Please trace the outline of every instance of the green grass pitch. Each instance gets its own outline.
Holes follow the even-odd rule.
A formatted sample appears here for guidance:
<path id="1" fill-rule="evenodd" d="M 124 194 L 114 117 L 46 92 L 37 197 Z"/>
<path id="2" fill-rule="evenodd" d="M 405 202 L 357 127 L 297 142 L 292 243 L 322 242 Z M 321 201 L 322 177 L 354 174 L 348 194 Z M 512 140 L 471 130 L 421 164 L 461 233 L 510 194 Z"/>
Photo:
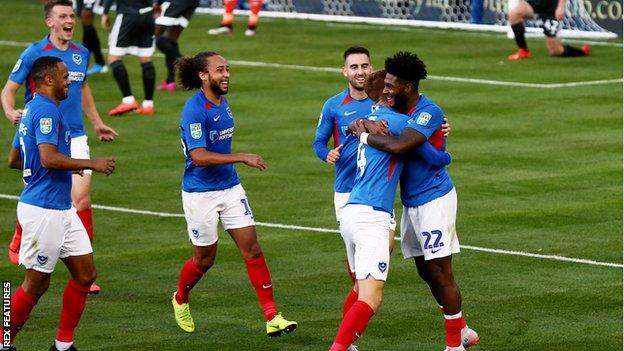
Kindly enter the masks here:
<path id="1" fill-rule="evenodd" d="M 453 161 L 449 168 L 459 193 L 458 231 L 463 245 L 559 256 L 622 264 L 622 83 L 550 89 L 431 80 L 423 81 L 420 89 L 443 107 L 454 128 L 448 142 Z M 183 219 L 95 210 L 95 258 L 103 293 L 90 299 L 75 337 L 79 350 L 326 350 L 334 337 L 349 284 L 344 268 L 344 248 L 339 234 L 258 226 L 259 237 L 273 275 L 277 303 L 286 317 L 299 321 L 297 333 L 272 340 L 265 335 L 262 315 L 237 250 L 224 232 L 215 265 L 191 293 L 191 307 L 197 327 L 195 334 L 185 334 L 175 325 L 169 300 L 176 286 L 179 269 L 191 253 Z M 184 54 L 213 49 L 231 60 L 340 68 L 343 49 L 356 43 L 371 48 L 373 65 L 382 67 L 384 58 L 398 50 L 414 50 L 426 62 L 430 75 L 532 83 L 559 83 L 622 78 L 622 41 L 593 47 L 592 56 L 575 59 L 548 58 L 542 40 L 529 39 L 534 59 L 510 63 L 505 58 L 516 46 L 501 34 L 262 19 L 256 38 L 244 37 L 245 17 L 237 17 L 234 34 L 216 37 L 205 34 L 221 20 L 218 16 L 195 15 L 179 44 Z M 483 341 L 475 350 L 622 350 L 622 268 L 491 253 L 466 249 L 454 259 L 455 275 L 463 294 L 463 309 L 470 325 L 478 331 Z M 346 86 L 341 73 L 271 67 L 254 67 L 233 63 L 229 98 L 236 121 L 234 151 L 260 153 L 270 165 L 266 173 L 237 165 L 257 221 L 335 229 L 331 167 L 319 161 L 310 148 L 322 102 Z M 110 177 L 94 175 L 92 197 L 95 204 L 181 214 L 180 185 L 183 161 L 179 138 L 179 112 L 189 92 L 156 93 L 156 116 L 107 117 L 105 113 L 121 99 L 111 74 L 88 78 L 101 116 L 121 134 L 115 142 L 106 144 L 95 141 L 89 128 L 91 156 L 114 155 L 118 170 Z M 412 263 L 395 250 L 382 308 L 358 343 L 361 350 L 440 350 L 444 349 L 443 321 L 427 288 L 417 277 Z M 25 43 L 39 40 L 45 33 L 39 1 L 5 0 L 0 15 L 0 78 L 6 79 Z M 60 263 L 49 288 L 15 342 L 19 350 L 47 350 L 53 340 L 59 316 L 62 291 L 68 275 Z M 23 279 L 23 270 L 10 265 L 4 256 L 15 223 L 15 200 L 0 199 L 0 278 L 12 281 L 14 290 Z M 18 195 L 22 186 L 19 173 L 4 167 L 0 172 L 0 194 Z M 142 98 L 139 64 L 134 57 L 125 57 L 135 95 Z M 2 118 L 0 144 L 7 153 L 14 129 Z M 155 58 L 158 80 L 164 76 L 163 58 Z"/>

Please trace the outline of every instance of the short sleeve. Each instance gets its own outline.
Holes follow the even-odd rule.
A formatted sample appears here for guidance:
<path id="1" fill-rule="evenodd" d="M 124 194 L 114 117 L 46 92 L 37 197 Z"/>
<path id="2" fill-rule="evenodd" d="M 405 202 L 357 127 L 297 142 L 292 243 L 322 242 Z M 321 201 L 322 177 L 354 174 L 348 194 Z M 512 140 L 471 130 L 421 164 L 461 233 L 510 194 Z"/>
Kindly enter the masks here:
<path id="1" fill-rule="evenodd" d="M 33 52 L 33 46 L 31 46 L 24 50 L 15 64 L 10 75 L 8 79 L 20 85 L 24 83 L 30 73 L 32 67 L 33 61 L 33 57 L 31 53 Z"/>
<path id="2" fill-rule="evenodd" d="M 193 108 L 189 105 L 185 106 L 182 112 L 181 125 L 182 134 L 186 142 L 187 151 L 197 148 L 207 148 L 205 132 L 209 131 L 205 123 L 206 120 L 204 111 L 198 111 L 197 109 Z"/>
<path id="3" fill-rule="evenodd" d="M 42 109 L 38 111 L 34 112 L 32 118 L 32 125 L 35 131 L 36 144 L 49 144 L 58 145 L 61 125 L 61 117 L 59 109 L 49 108 Z"/>
<path id="4" fill-rule="evenodd" d="M 417 113 L 414 113 L 408 121 L 407 127 L 414 129 L 424 135 L 428 140 L 434 132 L 439 129 L 443 121 L 444 114 L 443 114 L 442 110 L 434 106 L 430 106 Z"/>

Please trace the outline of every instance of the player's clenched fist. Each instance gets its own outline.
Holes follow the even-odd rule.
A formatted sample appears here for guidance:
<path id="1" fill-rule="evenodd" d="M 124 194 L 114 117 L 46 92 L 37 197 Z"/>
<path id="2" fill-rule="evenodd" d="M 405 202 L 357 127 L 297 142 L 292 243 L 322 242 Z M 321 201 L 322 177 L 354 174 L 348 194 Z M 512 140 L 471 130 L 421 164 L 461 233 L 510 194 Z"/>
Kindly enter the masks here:
<path id="1" fill-rule="evenodd" d="M 93 160 L 94 165 L 92 169 L 98 172 L 103 173 L 107 175 L 109 175 L 113 173 L 115 169 L 115 160 L 111 157 L 106 157 L 104 158 L 97 158 Z"/>

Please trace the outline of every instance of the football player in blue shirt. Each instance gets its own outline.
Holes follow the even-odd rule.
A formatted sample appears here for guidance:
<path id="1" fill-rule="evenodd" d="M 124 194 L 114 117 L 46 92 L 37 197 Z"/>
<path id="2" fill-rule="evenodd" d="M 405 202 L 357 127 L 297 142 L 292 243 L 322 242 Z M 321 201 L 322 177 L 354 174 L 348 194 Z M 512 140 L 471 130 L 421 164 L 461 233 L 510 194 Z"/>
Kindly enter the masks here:
<path id="1" fill-rule="evenodd" d="M 73 346 L 74 331 L 80 320 L 90 288 L 96 277 L 91 245 L 85 228 L 71 203 L 72 172 L 89 169 L 111 175 L 116 164 L 113 158 L 83 159 L 70 158 L 71 126 L 59 107 L 59 103 L 67 98 L 70 87 L 70 76 L 66 66 L 59 57 L 46 56 L 36 59 L 31 66 L 31 77 L 36 89 L 36 94 L 26 105 L 18 127 L 8 163 L 15 168 L 22 169 L 25 186 L 18 202 L 17 216 L 24 229 L 19 259 L 26 269 L 24 281 L 11 298 L 11 343 L 28 318 L 34 306 L 48 288 L 51 275 L 59 258 L 63 261 L 72 275 L 64 291 L 60 322 L 55 342 L 50 350 L 77 350 Z"/>
<path id="2" fill-rule="evenodd" d="M 407 155 L 401 180 L 401 198 L 404 206 L 401 225 L 401 246 L 405 258 L 414 258 L 420 277 L 427 282 L 434 297 L 443 310 L 445 320 L 446 342 L 446 351 L 458 351 L 477 344 L 480 339 L 474 330 L 468 328 L 461 311 L 461 294 L 452 274 L 452 254 L 459 252 L 459 243 L 455 228 L 457 200 L 454 186 L 445 168 L 433 167 L 425 162 L 421 157 L 415 157 L 411 152 L 425 142 L 441 125 L 443 118 L 443 112 L 438 106 L 418 91 L 419 81 L 426 78 L 426 69 L 424 64 L 414 53 L 400 52 L 385 60 L 386 75 L 384 91 L 388 104 L 398 111 L 409 114 L 411 118 L 402 133 L 398 136 L 362 133 L 360 138 L 376 148 L 399 155 Z"/>
<path id="3" fill-rule="evenodd" d="M 193 247 L 193 256 L 184 263 L 180 273 L 177 290 L 173 295 L 172 302 L 175 320 L 180 328 L 187 332 L 193 332 L 195 328 L 189 308 L 189 292 L 214 263 L 217 250 L 218 232 L 218 222 L 221 222 L 235 242 L 244 260 L 250 281 L 255 290 L 266 320 L 266 331 L 269 336 L 277 336 L 295 331 L 298 323 L 284 319 L 278 311 L 273 294 L 272 280 L 262 251 L 258 242 L 252 211 L 233 164 L 240 163 L 264 171 L 267 166 L 263 158 L 256 154 L 232 153 L 231 148 L 234 125 L 233 116 L 225 96 L 229 89 L 229 63 L 216 52 L 202 52 L 192 57 L 183 57 L 177 61 L 176 69 L 181 86 L 186 90 L 198 90 L 184 105 L 180 124 L 182 145 L 185 158 L 185 168 L 182 183 L 182 197 L 188 234 Z"/>
<path id="4" fill-rule="evenodd" d="M 31 70 L 34 61 L 41 56 L 53 56 L 61 58 L 69 70 L 70 85 L 68 98 L 60 102 L 60 108 L 69 125 L 72 141 L 72 158 L 89 159 L 89 148 L 82 117 L 82 110 L 86 114 L 94 128 L 98 138 L 103 141 L 112 141 L 117 134 L 113 129 L 103 123 L 95 106 L 94 100 L 89 87 L 85 79 L 88 65 L 89 53 L 83 46 L 72 41 L 75 23 L 75 19 L 71 0 L 51 0 L 46 2 L 44 6 L 45 22 L 49 30 L 49 34 L 39 41 L 29 46 L 21 55 L 11 73 L 1 94 L 2 106 L 7 118 L 17 126 L 24 110 L 15 108 L 17 91 L 21 85 L 25 83 L 25 103 L 32 99 L 35 88 Z M 92 240 L 93 234 L 93 225 L 90 193 L 91 185 L 91 171 L 86 169 L 83 175 L 74 175 L 72 183 L 72 201 Z M 13 263 L 17 265 L 21 233 L 21 229 L 18 222 L 15 233 L 9 248 L 9 255 Z M 99 287 L 94 284 L 94 293 L 99 292 Z"/>

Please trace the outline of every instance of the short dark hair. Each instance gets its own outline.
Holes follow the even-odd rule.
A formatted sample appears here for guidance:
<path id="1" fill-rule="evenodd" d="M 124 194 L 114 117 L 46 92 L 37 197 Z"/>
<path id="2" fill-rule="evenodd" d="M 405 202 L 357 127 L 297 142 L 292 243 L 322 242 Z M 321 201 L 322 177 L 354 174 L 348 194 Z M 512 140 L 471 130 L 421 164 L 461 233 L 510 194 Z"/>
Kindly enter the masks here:
<path id="1" fill-rule="evenodd" d="M 194 56 L 190 56 L 182 57 L 176 60 L 175 67 L 178 81 L 182 87 L 186 90 L 198 89 L 201 88 L 202 82 L 198 75 L 201 71 L 206 71 L 208 67 L 208 58 L 219 54 L 217 52 L 209 51 L 203 51 Z"/>
<path id="2" fill-rule="evenodd" d="M 73 4 L 71 0 L 48 0 L 44 2 L 44 15 L 46 19 L 49 17 L 52 10 L 55 6 L 68 6 L 73 8 Z"/>
<path id="3" fill-rule="evenodd" d="M 370 58 L 369 50 L 367 48 L 360 46 L 352 46 L 345 50 L 344 54 L 343 55 L 343 59 L 346 60 L 348 56 L 352 55 L 353 54 L 364 54 L 368 57 Z"/>
<path id="4" fill-rule="evenodd" d="M 409 52 L 402 51 L 396 53 L 391 57 L 386 58 L 385 63 L 385 70 L 389 73 L 403 80 L 411 82 L 418 88 L 419 81 L 426 78 L 427 74 L 426 67 L 423 61 L 419 59 L 417 55 Z"/>
<path id="5" fill-rule="evenodd" d="M 64 61 L 58 57 L 50 56 L 43 56 L 36 59 L 33 64 L 31 70 L 31 75 L 37 87 L 39 87 L 45 76 L 50 74 L 51 75 L 56 68 L 57 70 L 57 64 Z"/>

